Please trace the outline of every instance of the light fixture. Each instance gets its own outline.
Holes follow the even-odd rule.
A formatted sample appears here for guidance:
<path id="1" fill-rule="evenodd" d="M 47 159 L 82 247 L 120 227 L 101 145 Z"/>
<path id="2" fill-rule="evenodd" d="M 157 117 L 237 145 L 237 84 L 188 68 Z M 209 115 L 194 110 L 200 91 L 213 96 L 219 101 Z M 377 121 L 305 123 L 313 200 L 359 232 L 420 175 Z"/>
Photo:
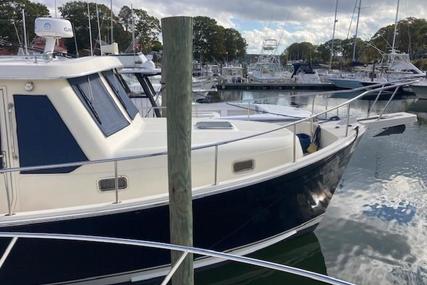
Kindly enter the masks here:
<path id="1" fill-rule="evenodd" d="M 29 92 L 33 90 L 34 88 L 34 83 L 30 81 L 29 81 L 25 83 L 25 90 Z"/>

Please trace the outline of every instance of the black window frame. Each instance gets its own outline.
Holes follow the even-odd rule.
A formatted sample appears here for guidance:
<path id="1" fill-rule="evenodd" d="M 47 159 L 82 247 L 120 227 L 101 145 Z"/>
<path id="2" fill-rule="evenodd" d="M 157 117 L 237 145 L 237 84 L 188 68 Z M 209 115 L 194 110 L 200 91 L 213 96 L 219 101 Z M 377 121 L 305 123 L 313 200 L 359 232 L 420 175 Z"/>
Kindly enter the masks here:
<path id="1" fill-rule="evenodd" d="M 136 117 L 139 112 L 137 108 L 130 99 L 128 94 L 126 90 L 129 89 L 124 84 L 123 80 L 115 70 L 107 70 L 102 72 L 102 75 L 120 103 L 127 113 L 132 120 Z M 112 82 L 113 79 L 108 76 L 112 76 L 117 82 Z"/>
<path id="2" fill-rule="evenodd" d="M 117 104 L 112 96 L 114 95 L 109 92 L 102 79 L 103 76 L 99 73 L 94 73 L 87 75 L 68 79 L 68 81 L 75 93 L 91 116 L 105 137 L 108 137 L 116 133 L 130 125 L 130 123 Z M 95 97 L 101 100 L 101 104 L 108 104 L 103 107 L 109 107 L 109 112 L 105 112 L 105 110 L 97 108 L 94 104 Z M 87 82 L 89 86 L 91 94 L 86 94 L 81 85 Z M 98 84 L 98 88 L 94 88 L 91 84 Z M 95 93 L 97 89 L 100 93 Z"/>

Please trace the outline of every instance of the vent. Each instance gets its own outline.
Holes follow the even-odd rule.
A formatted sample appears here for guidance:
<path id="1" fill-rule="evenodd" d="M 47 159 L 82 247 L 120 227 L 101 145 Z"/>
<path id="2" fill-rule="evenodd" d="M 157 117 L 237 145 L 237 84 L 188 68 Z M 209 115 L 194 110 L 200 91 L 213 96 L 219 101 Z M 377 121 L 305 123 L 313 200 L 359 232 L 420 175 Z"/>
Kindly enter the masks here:
<path id="1" fill-rule="evenodd" d="M 226 121 L 205 121 L 203 122 L 197 122 L 194 126 L 198 129 L 233 129 L 233 125 L 230 122 Z"/>
<path id="2" fill-rule="evenodd" d="M 253 170 L 254 168 L 254 160 L 244 160 L 246 161 L 241 161 L 234 163 L 233 168 L 234 172 L 236 173 Z"/>
<path id="3" fill-rule="evenodd" d="M 111 191 L 115 190 L 115 178 L 109 178 L 105 179 L 102 179 L 98 181 L 98 186 L 101 191 Z M 127 182 L 127 178 L 122 176 L 120 177 L 118 177 L 118 189 L 121 190 L 126 189 L 128 184 Z"/>

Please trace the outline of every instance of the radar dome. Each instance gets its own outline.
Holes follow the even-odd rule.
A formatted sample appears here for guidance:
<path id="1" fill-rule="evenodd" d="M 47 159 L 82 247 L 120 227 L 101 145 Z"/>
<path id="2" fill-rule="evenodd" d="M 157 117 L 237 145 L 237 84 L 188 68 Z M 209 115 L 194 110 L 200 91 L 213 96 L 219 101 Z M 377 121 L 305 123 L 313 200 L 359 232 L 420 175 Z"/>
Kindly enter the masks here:
<path id="1" fill-rule="evenodd" d="M 37 18 L 35 21 L 35 34 L 41 37 L 65 38 L 70 38 L 74 36 L 72 27 L 71 23 L 67 20 L 63 19 L 51 18 Z"/>

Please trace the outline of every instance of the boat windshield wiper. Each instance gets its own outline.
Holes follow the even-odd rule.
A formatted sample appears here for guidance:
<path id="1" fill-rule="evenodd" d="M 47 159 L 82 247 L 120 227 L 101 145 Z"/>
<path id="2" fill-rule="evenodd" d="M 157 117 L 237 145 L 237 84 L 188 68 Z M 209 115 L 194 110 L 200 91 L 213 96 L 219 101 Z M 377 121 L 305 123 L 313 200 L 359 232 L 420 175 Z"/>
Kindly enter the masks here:
<path id="1" fill-rule="evenodd" d="M 86 104 L 94 116 L 97 122 L 101 125 L 102 125 L 102 123 L 99 115 L 96 110 L 91 101 L 87 96 L 82 89 L 79 84 L 75 84 L 76 87 L 80 93 Z M 90 84 L 89 87 L 91 90 Z"/>

